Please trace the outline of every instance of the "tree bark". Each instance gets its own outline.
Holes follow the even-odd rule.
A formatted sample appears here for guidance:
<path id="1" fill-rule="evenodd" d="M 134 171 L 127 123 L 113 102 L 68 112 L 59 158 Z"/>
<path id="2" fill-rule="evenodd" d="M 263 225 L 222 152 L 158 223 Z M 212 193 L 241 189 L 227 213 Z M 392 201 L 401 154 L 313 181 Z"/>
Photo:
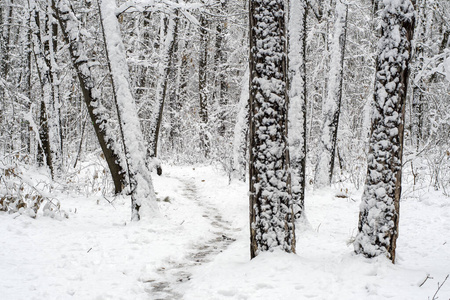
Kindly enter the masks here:
<path id="1" fill-rule="evenodd" d="M 79 80 L 80 86 L 94 129 L 96 135 L 108 165 L 114 184 L 116 193 L 120 193 L 125 185 L 125 171 L 121 164 L 123 160 L 120 156 L 120 151 L 113 139 L 113 135 L 109 127 L 108 120 L 105 110 L 102 106 L 100 100 L 101 95 L 95 86 L 94 78 L 91 72 L 90 66 L 84 44 L 80 38 L 79 27 L 79 23 L 72 9 L 68 0 L 52 0 L 52 5 L 64 36 L 69 48 L 71 59 Z"/>
<path id="2" fill-rule="evenodd" d="M 209 139 L 207 134 L 208 114 L 208 102 L 207 79 L 207 67 L 208 45 L 208 30 L 209 22 L 207 18 L 201 13 L 200 20 L 200 36 L 199 59 L 198 63 L 199 67 L 198 75 L 199 91 L 199 99 L 200 109 L 199 113 L 200 119 L 200 146 L 204 153 L 205 157 L 209 157 Z"/>
<path id="3" fill-rule="evenodd" d="M 289 136 L 290 158 L 292 185 L 292 195 L 294 206 L 294 214 L 296 219 L 300 218 L 304 209 L 306 158 L 306 98 L 306 34 L 306 30 L 307 4 L 305 0 L 290 0 L 289 7 L 289 102 Z"/>
<path id="4" fill-rule="evenodd" d="M 250 19 L 250 125 L 249 133 L 250 139 L 250 234 L 250 250 L 252 259 L 262 251 L 272 251 L 277 248 L 281 249 L 287 252 L 295 252 L 295 232 L 292 206 L 289 165 L 289 153 L 287 137 L 288 74 L 284 0 L 265 1 L 261 0 L 251 0 L 249 9 Z"/>
<path id="5" fill-rule="evenodd" d="M 142 132 L 134 98 L 131 93 L 130 82 L 128 67 L 126 60 L 125 48 L 122 42 L 119 25 L 114 12 L 115 6 L 115 0 L 102 0 L 99 4 L 99 8 L 103 34 L 106 50 L 106 54 L 112 79 L 114 101 L 116 106 L 124 148 L 130 185 L 131 197 L 132 220 L 137 221 L 144 217 L 154 217 L 157 213 L 158 209 L 156 203 L 156 198 L 149 170 L 146 163 L 146 151 Z"/>
<path id="6" fill-rule="evenodd" d="M 222 137 L 225 136 L 226 128 L 226 122 L 228 98 L 227 96 L 228 88 L 227 78 L 225 69 L 227 57 L 224 48 L 226 40 L 227 28 L 227 18 L 222 18 L 217 21 L 216 30 L 215 48 L 214 63 L 215 85 L 214 102 L 218 101 L 219 107 L 219 121 L 218 132 Z M 222 13 L 223 16 L 225 13 L 227 2 L 226 0 L 219 0 L 220 10 L 219 8 L 218 14 Z"/>
<path id="7" fill-rule="evenodd" d="M 354 242 L 355 252 L 360 253 L 368 257 L 372 257 L 384 254 L 394 263 L 395 259 L 396 243 L 398 235 L 399 210 L 401 191 L 403 142 L 404 136 L 405 106 L 409 73 L 409 63 L 412 49 L 411 44 L 414 28 L 414 8 L 410 0 L 391 0 L 386 2 L 382 14 L 381 27 L 382 33 L 378 45 L 377 69 L 376 74 L 371 133 L 369 144 L 368 167 L 366 183 L 360 208 L 359 231 Z"/>

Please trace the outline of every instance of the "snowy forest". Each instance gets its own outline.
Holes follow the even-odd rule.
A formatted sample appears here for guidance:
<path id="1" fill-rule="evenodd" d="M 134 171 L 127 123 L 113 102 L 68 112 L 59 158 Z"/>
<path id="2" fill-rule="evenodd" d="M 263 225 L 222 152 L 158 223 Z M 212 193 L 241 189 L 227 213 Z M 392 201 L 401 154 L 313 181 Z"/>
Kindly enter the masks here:
<path id="1" fill-rule="evenodd" d="M 450 299 L 450 0 L 0 0 L 0 298 L 8 299 Z"/>

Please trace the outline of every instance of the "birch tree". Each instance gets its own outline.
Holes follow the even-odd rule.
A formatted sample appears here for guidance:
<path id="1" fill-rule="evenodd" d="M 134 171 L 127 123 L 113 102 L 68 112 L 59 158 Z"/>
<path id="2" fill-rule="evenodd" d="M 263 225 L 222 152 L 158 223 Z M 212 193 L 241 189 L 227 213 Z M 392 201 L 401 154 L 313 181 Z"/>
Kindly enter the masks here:
<path id="1" fill-rule="evenodd" d="M 289 154 L 287 135 L 287 115 L 288 95 L 287 84 L 288 80 L 287 55 L 284 0 L 251 0 L 249 8 L 250 18 L 250 123 L 249 135 L 250 143 L 250 221 L 251 257 L 253 258 L 262 251 L 272 251 L 277 248 L 281 249 L 287 252 L 295 252 L 295 238 L 294 221 L 290 191 Z"/>
<path id="2" fill-rule="evenodd" d="M 360 208 L 359 229 L 354 245 L 356 253 L 360 253 L 368 257 L 385 255 L 394 263 L 399 220 L 399 209 L 401 193 L 403 142 L 404 135 L 405 107 L 411 50 L 411 43 L 414 27 L 414 8 L 410 0 L 384 0 L 381 24 L 381 37 L 378 44 L 378 51 L 371 133 L 369 147 L 367 178 Z"/>

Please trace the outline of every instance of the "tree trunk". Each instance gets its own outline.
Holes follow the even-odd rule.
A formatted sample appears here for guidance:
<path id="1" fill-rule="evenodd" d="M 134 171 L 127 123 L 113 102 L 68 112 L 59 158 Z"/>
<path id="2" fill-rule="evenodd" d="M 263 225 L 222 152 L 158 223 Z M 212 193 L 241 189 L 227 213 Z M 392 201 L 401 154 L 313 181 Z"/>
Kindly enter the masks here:
<path id="1" fill-rule="evenodd" d="M 31 77 L 32 67 L 32 37 L 32 24 L 31 20 L 33 15 L 29 6 L 28 8 L 29 10 L 23 23 L 26 32 L 26 36 L 22 38 L 23 43 L 25 48 L 26 58 L 22 64 L 22 78 L 21 82 L 22 92 L 24 94 L 29 98 L 25 105 L 26 112 L 30 112 L 29 111 L 31 107 L 32 91 Z M 27 154 L 31 154 L 31 146 L 30 127 L 30 122 L 23 117 L 21 125 L 21 147 L 24 148 Z"/>
<path id="2" fill-rule="evenodd" d="M 227 34 L 227 20 L 228 19 L 224 18 L 217 21 L 216 30 L 214 64 L 215 86 L 215 97 L 214 102 L 218 101 L 219 107 L 219 120 L 218 133 L 223 137 L 226 131 L 226 118 L 228 110 L 227 108 L 228 100 L 227 94 L 228 90 L 228 86 L 226 72 L 226 68 L 225 70 L 227 60 L 226 51 L 224 50 L 226 34 Z M 224 15 L 225 13 L 227 2 L 226 0 L 218 0 L 221 9 L 219 9 L 218 14 Z"/>
<path id="3" fill-rule="evenodd" d="M 292 184 L 292 195 L 294 206 L 295 219 L 301 218 L 304 206 L 305 182 L 306 152 L 306 59 L 306 30 L 307 4 L 305 0 L 290 0 L 289 7 L 289 102 L 289 133 L 290 161 Z"/>
<path id="4" fill-rule="evenodd" d="M 410 0 L 404 0 L 396 1 L 386 1 L 382 14 L 381 27 L 382 31 L 378 49 L 377 65 L 371 133 L 369 148 L 367 178 L 360 208 L 359 229 L 354 245 L 356 253 L 360 253 L 368 257 L 373 257 L 384 253 L 394 264 L 399 218 L 399 209 L 401 190 L 405 106 L 409 73 L 408 67 L 412 48 L 411 44 L 414 28 L 414 9 Z"/>
<path id="5" fill-rule="evenodd" d="M 54 148 L 52 148 L 52 144 L 54 144 L 53 136 L 50 132 L 51 128 L 49 128 L 52 124 L 50 120 L 53 116 L 52 111 L 50 107 L 51 103 L 51 93 L 52 89 L 51 84 L 50 68 L 45 56 L 45 49 L 49 47 L 43 44 L 43 40 L 46 40 L 41 30 L 41 21 L 39 12 L 35 2 L 31 0 L 30 3 L 30 8 L 34 17 L 33 28 L 34 28 L 33 32 L 34 54 L 42 90 L 42 98 L 40 108 L 39 127 L 39 137 L 41 141 L 41 144 L 38 149 L 38 162 L 41 163 L 45 162 L 50 170 L 52 178 L 54 178 L 55 172 L 54 163 L 56 154 Z"/>
<path id="6" fill-rule="evenodd" d="M 200 118 L 200 146 L 204 153 L 205 157 L 209 157 L 209 139 L 207 134 L 208 112 L 208 102 L 207 79 L 207 67 L 208 45 L 208 29 L 209 23 L 206 17 L 202 14 L 200 17 L 200 32 L 199 63 L 199 69 L 198 73 L 199 77 L 198 81 L 199 83 L 199 98 L 200 110 L 199 114 Z"/>
<path id="7" fill-rule="evenodd" d="M 274 0 L 270 2 L 259 0 L 251 0 L 249 9 L 250 19 L 250 125 L 249 133 L 250 141 L 250 236 L 250 250 L 252 259 L 262 251 L 272 251 L 278 247 L 287 252 L 295 252 L 295 237 L 294 218 L 292 208 L 289 163 L 289 153 L 287 137 L 287 113 L 288 97 L 287 84 L 288 80 L 285 17 L 284 0 Z"/>
<path id="8" fill-rule="evenodd" d="M 119 119 L 120 127 L 124 148 L 130 184 L 131 198 L 132 220 L 137 221 L 144 217 L 151 217 L 155 216 L 158 210 L 156 203 L 156 198 L 150 174 L 146 164 L 146 154 L 142 132 L 134 98 L 131 93 L 130 82 L 128 67 L 126 60 L 125 48 L 122 42 L 119 25 L 114 12 L 115 6 L 115 0 L 102 0 L 99 6 L 103 35 L 105 42 L 108 64 L 112 77 L 113 93 Z"/>
<path id="9" fill-rule="evenodd" d="M 71 59 L 74 66 L 80 83 L 80 87 L 98 140 L 108 165 L 114 184 L 116 193 L 120 193 L 125 183 L 125 171 L 121 164 L 123 160 L 120 156 L 120 151 L 113 139 L 113 135 L 109 127 L 108 120 L 105 110 L 100 101 L 101 95 L 95 86 L 94 78 L 91 72 L 90 65 L 83 41 L 80 39 L 79 24 L 68 0 L 52 0 L 52 6 L 55 12 L 66 42 L 68 43 Z"/>
<path id="10" fill-rule="evenodd" d="M 152 117 L 150 127 L 150 135 L 151 133 L 150 143 L 151 157 L 157 157 L 157 150 L 159 134 L 161 125 L 167 89 L 169 76 L 172 68 L 174 51 L 176 43 L 176 33 L 178 30 L 178 16 L 175 15 L 175 12 L 171 12 L 169 16 L 167 30 L 166 34 L 161 34 L 161 58 L 159 63 L 158 78 L 155 101 L 155 105 L 152 113 Z M 162 27 L 160 31 L 164 31 Z"/>
<path id="11" fill-rule="evenodd" d="M 335 20 L 333 36 L 331 42 L 330 64 L 329 75 L 327 90 L 327 96 L 323 105 L 323 121 L 320 147 L 317 162 L 315 176 L 315 187 L 320 188 L 331 184 L 334 167 L 338 128 L 339 122 L 342 93 L 343 73 L 347 23 L 348 5 L 344 4 L 341 0 L 337 0 L 335 12 L 336 15 Z"/>
<path id="12" fill-rule="evenodd" d="M 246 176 L 247 154 L 247 150 L 249 127 L 249 80 L 250 72 L 248 68 L 243 77 L 242 89 L 238 106 L 238 113 L 234 131 L 233 154 L 233 171 L 237 174 L 238 179 L 245 182 Z"/>

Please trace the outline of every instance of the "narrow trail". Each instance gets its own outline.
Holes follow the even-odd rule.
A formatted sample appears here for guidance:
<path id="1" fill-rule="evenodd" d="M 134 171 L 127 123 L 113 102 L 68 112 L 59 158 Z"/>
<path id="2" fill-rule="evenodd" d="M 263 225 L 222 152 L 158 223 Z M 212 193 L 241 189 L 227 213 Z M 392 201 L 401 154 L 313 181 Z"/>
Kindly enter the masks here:
<path id="1" fill-rule="evenodd" d="M 176 286 L 191 279 L 191 269 L 201 265 L 210 261 L 218 254 L 226 249 L 229 245 L 235 241 L 233 237 L 233 232 L 238 230 L 231 227 L 229 222 L 223 219 L 218 209 L 200 198 L 197 192 L 197 188 L 193 180 L 176 177 L 176 179 L 183 183 L 183 195 L 204 210 L 202 216 L 208 220 L 211 226 L 210 230 L 215 236 L 201 244 L 195 246 L 190 249 L 189 254 L 180 261 L 170 262 L 165 266 L 156 270 L 162 279 L 150 282 L 147 290 L 151 296 L 151 299 L 160 300 L 166 300 L 182 299 L 183 295 L 176 291 Z"/>

